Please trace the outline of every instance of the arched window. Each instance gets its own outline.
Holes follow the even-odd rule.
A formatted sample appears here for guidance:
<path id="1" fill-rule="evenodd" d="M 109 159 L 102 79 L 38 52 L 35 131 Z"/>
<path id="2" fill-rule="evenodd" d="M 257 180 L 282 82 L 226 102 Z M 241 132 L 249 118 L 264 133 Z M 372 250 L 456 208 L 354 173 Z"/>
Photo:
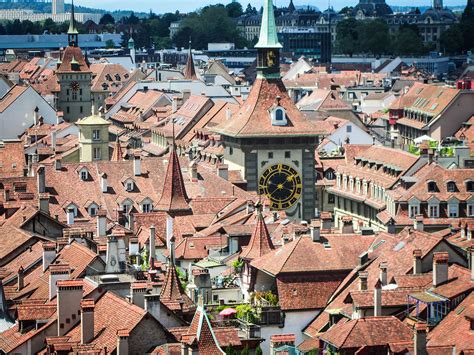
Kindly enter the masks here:
<path id="1" fill-rule="evenodd" d="M 474 181 L 470 180 L 469 180 L 467 181 L 466 182 L 466 190 L 469 192 L 474 192 Z"/>
<path id="2" fill-rule="evenodd" d="M 433 181 L 428 181 L 427 186 L 428 188 L 428 192 L 436 192 L 437 190 L 436 183 Z"/>
<path id="3" fill-rule="evenodd" d="M 456 192 L 456 186 L 455 182 L 451 181 L 448 181 L 447 184 L 447 191 L 450 192 Z"/>
<path id="4" fill-rule="evenodd" d="M 282 121 L 284 118 L 284 113 L 283 109 L 279 108 L 275 110 L 275 120 L 278 121 Z"/>

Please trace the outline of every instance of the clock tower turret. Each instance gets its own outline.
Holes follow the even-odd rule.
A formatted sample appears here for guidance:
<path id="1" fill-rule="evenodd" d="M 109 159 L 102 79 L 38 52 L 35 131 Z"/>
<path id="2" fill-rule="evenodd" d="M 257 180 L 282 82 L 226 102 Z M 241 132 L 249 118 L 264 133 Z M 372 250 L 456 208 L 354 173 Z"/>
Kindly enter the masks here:
<path id="1" fill-rule="evenodd" d="M 285 211 L 289 218 L 309 220 L 315 216 L 315 188 L 316 176 L 314 166 L 314 152 L 321 137 L 327 134 L 327 127 L 324 122 L 312 123 L 298 110 L 288 94 L 280 76 L 280 51 L 281 45 L 278 41 L 272 0 L 264 0 L 263 14 L 259 40 L 255 47 L 257 51 L 257 78 L 247 99 L 236 114 L 212 129 L 220 134 L 225 144 L 224 160 L 231 170 L 238 170 L 247 183 L 247 190 L 254 191 L 270 199 L 272 209 Z"/>

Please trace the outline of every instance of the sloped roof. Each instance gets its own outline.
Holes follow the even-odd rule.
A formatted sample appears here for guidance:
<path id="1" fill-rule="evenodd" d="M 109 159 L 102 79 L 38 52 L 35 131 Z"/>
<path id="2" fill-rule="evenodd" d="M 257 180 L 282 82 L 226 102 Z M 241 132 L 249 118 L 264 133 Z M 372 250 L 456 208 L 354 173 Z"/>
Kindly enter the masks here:
<path id="1" fill-rule="evenodd" d="M 183 289 L 180 281 L 173 260 L 169 264 L 165 280 L 160 293 L 160 301 L 169 309 L 173 311 L 182 311 L 185 313 L 192 313 L 195 309 L 194 303 L 192 301 L 186 294 Z"/>
<path id="2" fill-rule="evenodd" d="M 313 136 L 326 133 L 326 124 L 319 122 L 314 124 L 305 117 L 296 107 L 286 91 L 281 79 L 267 79 L 257 78 L 253 86 L 247 99 L 237 113 L 230 120 L 210 129 L 225 136 L 241 138 L 249 137 L 302 136 Z M 272 125 L 270 114 L 270 110 L 277 105 L 279 99 L 279 106 L 285 110 L 287 121 L 287 125 L 283 126 L 278 126 Z"/>
<path id="3" fill-rule="evenodd" d="M 258 211 L 257 222 L 254 230 L 251 237 L 249 244 L 243 248 L 241 253 L 240 258 L 247 260 L 252 260 L 260 257 L 270 252 L 275 249 L 266 225 L 262 215 L 261 211 Z"/>
<path id="4" fill-rule="evenodd" d="M 76 47 L 68 46 L 63 52 L 61 64 L 57 70 L 58 73 L 65 73 L 78 72 L 89 73 L 91 72 L 88 64 L 87 63 L 80 47 Z M 77 67 L 74 67 L 74 62 L 76 62 Z"/>

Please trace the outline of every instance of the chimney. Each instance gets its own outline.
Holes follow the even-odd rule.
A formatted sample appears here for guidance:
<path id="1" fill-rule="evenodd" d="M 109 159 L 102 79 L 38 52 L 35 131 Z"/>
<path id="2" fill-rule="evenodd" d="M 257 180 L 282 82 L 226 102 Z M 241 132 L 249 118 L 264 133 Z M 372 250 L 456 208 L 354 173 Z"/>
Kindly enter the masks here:
<path id="1" fill-rule="evenodd" d="M 314 219 L 311 221 L 310 230 L 311 237 L 314 243 L 315 242 L 320 242 L 321 240 L 320 236 L 321 228 L 321 221 L 316 219 Z"/>
<path id="2" fill-rule="evenodd" d="M 51 264 L 49 267 L 50 272 L 49 279 L 49 300 L 53 299 L 56 296 L 57 292 L 57 281 L 59 281 L 68 280 L 70 276 L 70 268 L 68 264 Z"/>
<path id="3" fill-rule="evenodd" d="M 189 89 L 184 89 L 182 92 L 182 104 L 183 106 L 190 97 L 191 95 L 191 90 Z"/>
<path id="4" fill-rule="evenodd" d="M 42 193 L 40 194 L 39 195 L 39 210 L 44 213 L 48 215 L 49 215 L 50 211 L 49 210 L 49 199 L 50 197 L 48 193 Z"/>
<path id="5" fill-rule="evenodd" d="M 174 225 L 173 227 L 174 221 L 172 217 L 167 217 L 166 222 L 166 244 L 167 248 L 170 248 L 170 242 L 173 236 L 173 231 Z"/>
<path id="6" fill-rule="evenodd" d="M 132 282 L 131 285 L 131 302 L 135 305 L 141 308 L 145 308 L 145 296 L 147 289 L 147 283 L 145 282 Z"/>
<path id="7" fill-rule="evenodd" d="M 380 280 L 377 280 L 377 281 L 374 287 L 374 317 L 378 317 L 382 315 L 382 284 Z"/>
<path id="8" fill-rule="evenodd" d="M 147 311 L 157 319 L 161 319 L 161 314 L 160 295 L 158 294 L 153 294 L 151 295 L 146 295 L 145 298 L 145 308 L 143 308 Z"/>
<path id="9" fill-rule="evenodd" d="M 176 96 L 173 96 L 172 99 L 172 109 L 171 113 L 173 114 L 177 112 L 178 108 L 178 104 L 177 100 L 178 101 Z"/>
<path id="10" fill-rule="evenodd" d="M 189 166 L 190 176 L 191 181 L 197 181 L 198 179 L 197 165 L 195 161 L 192 161 Z"/>
<path id="11" fill-rule="evenodd" d="M 119 273 L 120 271 L 119 260 L 118 241 L 115 235 L 112 235 L 108 237 L 107 245 L 106 258 L 106 268 L 105 272 L 108 273 Z"/>
<path id="12" fill-rule="evenodd" d="M 54 162 L 55 166 L 55 170 L 58 171 L 62 170 L 62 165 L 61 156 L 60 158 L 59 156 L 55 158 Z"/>
<path id="13" fill-rule="evenodd" d="M 379 277 L 379 279 L 382 285 L 383 286 L 387 285 L 388 281 L 387 280 L 387 263 L 385 262 L 381 262 L 379 265 L 380 272 Z"/>
<path id="14" fill-rule="evenodd" d="M 419 322 L 415 324 L 414 331 L 414 355 L 427 355 L 426 347 L 427 339 L 427 325 L 428 324 Z"/>
<path id="15" fill-rule="evenodd" d="M 101 173 L 100 176 L 100 184 L 101 190 L 103 193 L 107 193 L 108 189 L 108 185 L 107 174 L 105 173 Z"/>
<path id="16" fill-rule="evenodd" d="M 57 326 L 58 331 L 57 336 L 63 336 L 76 325 L 79 320 L 78 318 L 81 310 L 81 302 L 83 294 L 83 280 L 59 280 L 57 283 Z"/>
<path id="17" fill-rule="evenodd" d="M 352 217 L 348 216 L 345 216 L 341 218 L 341 233 L 344 234 L 352 234 L 354 233 L 353 222 Z"/>
<path id="18" fill-rule="evenodd" d="M 232 116 L 232 112 L 230 108 L 227 105 L 226 112 L 226 120 L 231 120 Z"/>
<path id="19" fill-rule="evenodd" d="M 102 209 L 98 209 L 100 210 L 97 213 L 97 232 L 96 230 L 97 237 L 104 237 L 106 236 L 107 228 L 107 214 L 106 210 Z"/>
<path id="20" fill-rule="evenodd" d="M 94 313 L 95 303 L 93 299 L 85 299 L 80 302 L 81 308 L 81 344 L 87 344 L 91 342 L 94 337 Z"/>
<path id="21" fill-rule="evenodd" d="M 56 148 L 56 137 L 57 133 L 55 130 L 51 131 L 50 135 L 51 139 L 51 148 L 52 148 L 54 152 Z"/>
<path id="22" fill-rule="evenodd" d="M 359 277 L 359 291 L 367 291 L 368 287 L 368 272 L 366 271 L 359 271 L 358 275 Z"/>
<path id="23" fill-rule="evenodd" d="M 224 164 L 219 164 L 217 167 L 218 176 L 226 180 L 228 180 L 228 165 Z"/>
<path id="24" fill-rule="evenodd" d="M 421 261 L 422 251 L 421 249 L 415 249 L 413 252 L 413 274 L 416 275 L 421 274 L 422 272 L 422 265 Z"/>
<path id="25" fill-rule="evenodd" d="M 155 266 L 152 264 L 156 259 L 156 255 L 155 236 L 155 230 L 156 232 L 155 226 L 151 225 L 149 229 L 150 230 L 149 239 L 149 252 L 150 268 L 152 268 Z"/>
<path id="26" fill-rule="evenodd" d="M 23 289 L 24 287 L 24 270 L 22 266 L 20 266 L 19 270 L 18 268 L 17 279 L 17 290 L 19 291 Z"/>
<path id="27" fill-rule="evenodd" d="M 37 168 L 37 183 L 38 193 L 45 193 L 46 191 L 46 183 L 45 178 L 46 180 L 45 173 L 45 166 L 41 165 Z"/>
<path id="28" fill-rule="evenodd" d="M 141 171 L 141 157 L 139 153 L 135 153 L 137 154 L 134 154 L 133 166 L 134 176 L 141 176 L 142 172 Z"/>
<path id="29" fill-rule="evenodd" d="M 424 230 L 424 219 L 423 215 L 419 214 L 417 215 L 416 216 L 414 222 L 414 228 L 415 230 L 423 232 Z"/>
<path id="30" fill-rule="evenodd" d="M 449 254 L 446 252 L 435 252 L 433 256 L 433 286 L 437 287 L 438 286 L 444 283 L 448 280 L 448 266 Z"/>
<path id="31" fill-rule="evenodd" d="M 4 190 L 4 199 L 5 201 L 9 201 L 10 199 L 10 190 L 6 188 Z"/>
<path id="32" fill-rule="evenodd" d="M 471 247 L 467 249 L 470 254 L 470 261 L 471 277 L 471 281 L 474 281 L 474 247 Z"/>
<path id="33" fill-rule="evenodd" d="M 320 218 L 322 221 L 322 229 L 325 230 L 331 230 L 332 224 L 332 214 L 329 212 L 321 212 L 320 217 Z"/>
<path id="34" fill-rule="evenodd" d="M 42 265 L 43 263 L 43 271 L 44 273 L 57 256 L 56 251 L 56 244 L 52 242 L 46 242 L 42 244 L 43 250 Z"/>
<path id="35" fill-rule="evenodd" d="M 67 211 L 67 225 L 73 225 L 74 223 L 74 209 L 72 208 L 68 208 Z"/>
<path id="36" fill-rule="evenodd" d="M 128 355 L 129 353 L 129 340 L 128 342 L 129 336 L 129 332 L 127 329 L 117 330 L 117 355 Z"/>

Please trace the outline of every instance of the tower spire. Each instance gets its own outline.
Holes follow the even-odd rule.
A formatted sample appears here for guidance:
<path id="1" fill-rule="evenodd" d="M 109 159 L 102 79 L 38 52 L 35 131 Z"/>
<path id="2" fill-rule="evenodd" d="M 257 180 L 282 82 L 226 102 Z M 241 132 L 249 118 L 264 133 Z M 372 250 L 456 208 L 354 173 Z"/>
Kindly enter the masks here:
<path id="1" fill-rule="evenodd" d="M 190 37 L 189 42 L 188 56 L 184 72 L 184 78 L 188 80 L 196 80 L 197 78 L 192 53 L 192 44 L 191 39 Z"/>
<path id="2" fill-rule="evenodd" d="M 273 4 L 273 0 L 264 0 L 263 12 L 261 25 L 259 39 L 254 48 L 260 48 L 264 49 L 274 48 L 279 49 L 283 47 L 278 41 Z"/>
<path id="3" fill-rule="evenodd" d="M 71 9 L 70 22 L 68 32 L 68 40 L 69 46 L 76 47 L 78 46 L 78 32 L 76 27 L 75 18 L 74 4 L 73 0 L 72 0 L 71 5 Z"/>

